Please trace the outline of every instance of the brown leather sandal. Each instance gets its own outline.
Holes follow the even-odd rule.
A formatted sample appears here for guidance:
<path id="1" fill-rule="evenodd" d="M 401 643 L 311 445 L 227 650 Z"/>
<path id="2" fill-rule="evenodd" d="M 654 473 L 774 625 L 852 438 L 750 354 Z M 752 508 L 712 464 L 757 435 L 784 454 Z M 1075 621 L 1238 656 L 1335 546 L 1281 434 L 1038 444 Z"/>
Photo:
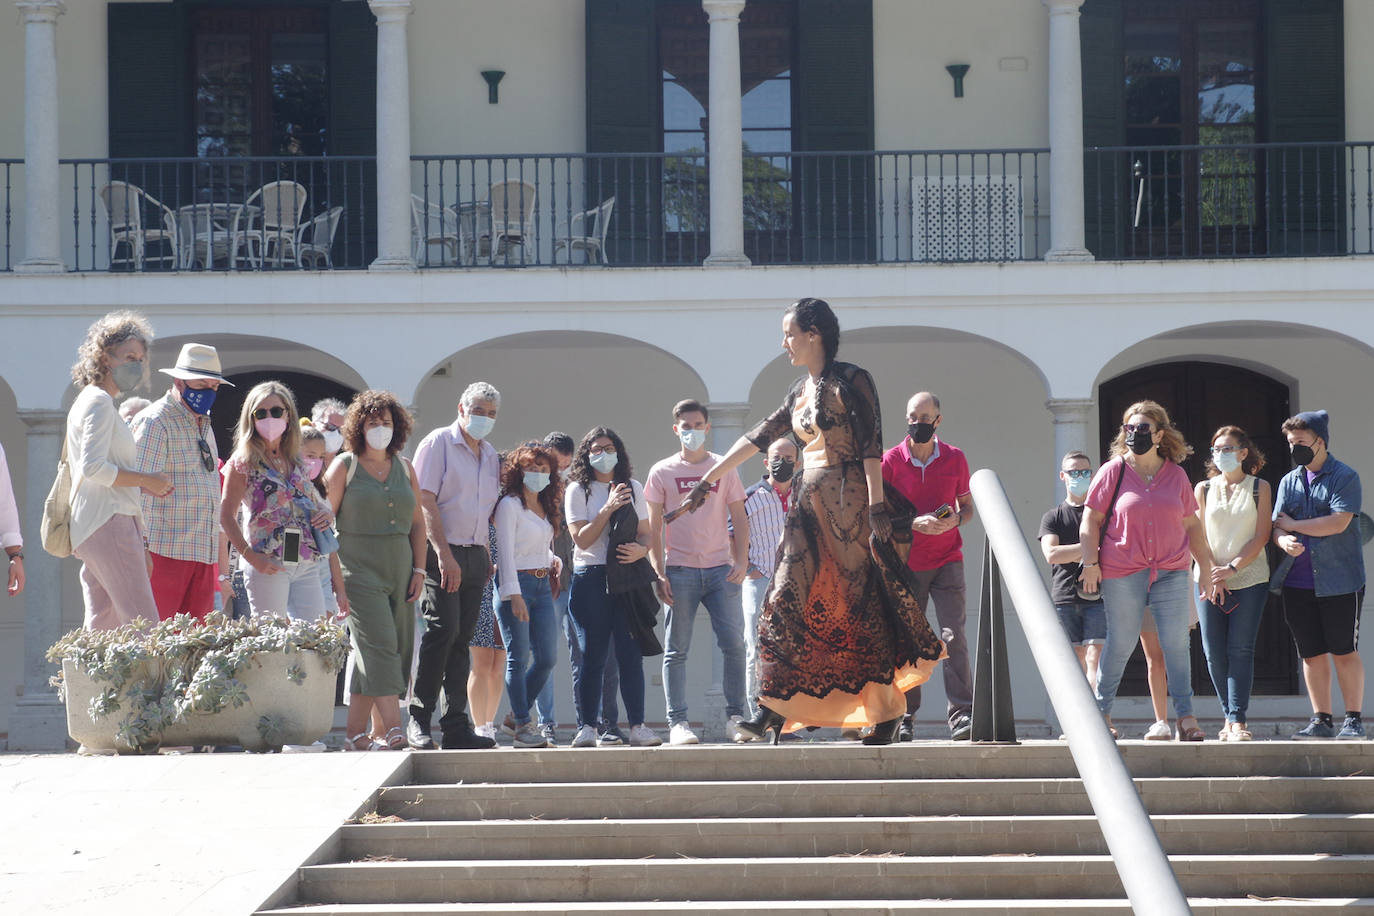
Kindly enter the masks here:
<path id="1" fill-rule="evenodd" d="M 1197 719 L 1193 716 L 1188 716 L 1179 720 L 1176 733 L 1176 740 L 1183 742 L 1205 742 L 1206 736 L 1202 729 L 1198 726 Z M 1189 726 L 1182 724 L 1190 719 L 1193 724 Z"/>

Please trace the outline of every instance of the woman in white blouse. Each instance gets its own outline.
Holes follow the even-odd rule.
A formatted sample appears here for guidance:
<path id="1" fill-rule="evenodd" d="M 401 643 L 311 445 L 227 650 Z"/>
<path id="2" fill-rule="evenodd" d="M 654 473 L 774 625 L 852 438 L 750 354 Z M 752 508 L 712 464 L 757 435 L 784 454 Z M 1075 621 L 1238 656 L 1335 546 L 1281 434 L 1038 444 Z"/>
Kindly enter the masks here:
<path id="1" fill-rule="evenodd" d="M 121 311 L 104 316 L 89 328 L 71 378 L 82 387 L 69 412 L 66 433 L 66 455 L 72 475 L 70 532 L 74 555 L 83 562 L 81 576 L 87 629 L 111 629 L 139 618 L 159 619 L 150 586 L 151 556 L 147 553 L 139 489 L 161 498 L 173 489 L 166 475 L 131 471 L 136 464 L 136 444 L 128 427 L 118 414 L 113 397 L 132 391 L 146 380 L 147 351 L 154 334 L 140 314 Z"/>
<path id="2" fill-rule="evenodd" d="M 543 687 L 554 666 L 559 624 L 553 601 L 560 565 L 552 550 L 553 534 L 560 524 L 562 484 L 556 473 L 557 457 L 541 445 L 529 443 L 507 454 L 502 469 L 502 494 L 493 515 L 497 546 L 499 605 L 496 616 L 506 648 L 505 682 L 516 726 L 515 743 L 517 747 L 547 747 L 547 740 L 530 720 L 530 704 Z"/>

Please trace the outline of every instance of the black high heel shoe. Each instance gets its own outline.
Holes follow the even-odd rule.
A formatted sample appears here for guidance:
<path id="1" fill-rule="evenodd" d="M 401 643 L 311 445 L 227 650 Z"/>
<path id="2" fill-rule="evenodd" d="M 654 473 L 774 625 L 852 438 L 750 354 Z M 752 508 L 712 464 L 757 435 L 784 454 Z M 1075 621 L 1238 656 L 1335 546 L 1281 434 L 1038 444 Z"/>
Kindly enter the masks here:
<path id="1" fill-rule="evenodd" d="M 780 741 L 781 731 L 785 723 L 784 717 L 764 706 L 760 706 L 758 715 L 752 720 L 743 720 L 737 723 L 738 730 L 756 739 L 764 738 L 771 731 L 773 735 L 771 743 L 776 746 Z"/>
<path id="2" fill-rule="evenodd" d="M 873 732 L 861 740 L 864 745 L 876 746 L 889 745 L 895 741 L 903 718 L 899 717 L 876 724 L 873 728 Z"/>

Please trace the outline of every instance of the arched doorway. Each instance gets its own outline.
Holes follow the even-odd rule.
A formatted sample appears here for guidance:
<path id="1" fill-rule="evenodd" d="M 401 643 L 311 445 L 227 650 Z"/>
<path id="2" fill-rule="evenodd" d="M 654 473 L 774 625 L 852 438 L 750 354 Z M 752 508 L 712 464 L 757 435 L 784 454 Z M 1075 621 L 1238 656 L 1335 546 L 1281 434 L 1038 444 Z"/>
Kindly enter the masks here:
<path id="1" fill-rule="evenodd" d="M 317 400 L 334 397 L 348 404 L 356 393 L 355 389 L 329 378 L 302 372 L 286 370 L 254 370 L 241 372 L 231 372 L 230 377 L 235 387 L 221 386 L 212 413 L 212 422 L 221 459 L 227 459 L 233 449 L 233 437 L 244 399 L 253 387 L 263 381 L 274 380 L 285 384 L 295 396 L 298 410 L 306 417 Z"/>
<path id="2" fill-rule="evenodd" d="M 1203 479 L 1211 433 L 1228 423 L 1246 429 L 1268 460 L 1260 475 L 1274 487 L 1291 466 L 1286 443 L 1279 429 L 1290 414 L 1290 389 L 1286 383 L 1243 367 L 1200 361 L 1176 361 L 1150 365 L 1117 376 L 1099 386 L 1100 457 L 1105 460 L 1111 441 L 1115 438 L 1124 410 L 1136 401 L 1148 399 L 1162 404 L 1195 452 L 1182 465 L 1193 482 Z M 1263 617 L 1257 642 L 1253 690 L 1256 695 L 1291 695 L 1299 693 L 1298 660 L 1282 616 L 1271 608 Z M 1122 695 L 1148 695 L 1143 654 L 1138 647 L 1127 666 L 1121 689 Z M 1194 690 L 1210 696 L 1213 691 L 1196 629 L 1192 641 L 1192 670 Z"/>

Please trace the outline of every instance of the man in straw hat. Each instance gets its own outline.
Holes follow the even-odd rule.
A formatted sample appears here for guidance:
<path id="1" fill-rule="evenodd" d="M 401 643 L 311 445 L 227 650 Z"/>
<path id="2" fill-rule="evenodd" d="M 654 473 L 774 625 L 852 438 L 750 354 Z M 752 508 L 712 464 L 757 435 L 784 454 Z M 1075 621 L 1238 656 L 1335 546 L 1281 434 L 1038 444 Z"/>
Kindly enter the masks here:
<path id="1" fill-rule="evenodd" d="M 216 567 L 220 539 L 218 451 L 209 416 L 220 384 L 233 385 L 224 378 L 216 349 L 204 344 L 184 344 L 174 367 L 159 370 L 173 378 L 171 390 L 136 415 L 131 427 L 138 447 L 137 470 L 142 473 L 164 473 L 173 484 L 173 491 L 160 500 L 143 495 L 147 545 L 152 558 L 151 586 L 161 620 L 184 611 L 202 619 L 213 609 L 217 586 Z M 230 570 L 218 571 L 226 578 Z"/>

